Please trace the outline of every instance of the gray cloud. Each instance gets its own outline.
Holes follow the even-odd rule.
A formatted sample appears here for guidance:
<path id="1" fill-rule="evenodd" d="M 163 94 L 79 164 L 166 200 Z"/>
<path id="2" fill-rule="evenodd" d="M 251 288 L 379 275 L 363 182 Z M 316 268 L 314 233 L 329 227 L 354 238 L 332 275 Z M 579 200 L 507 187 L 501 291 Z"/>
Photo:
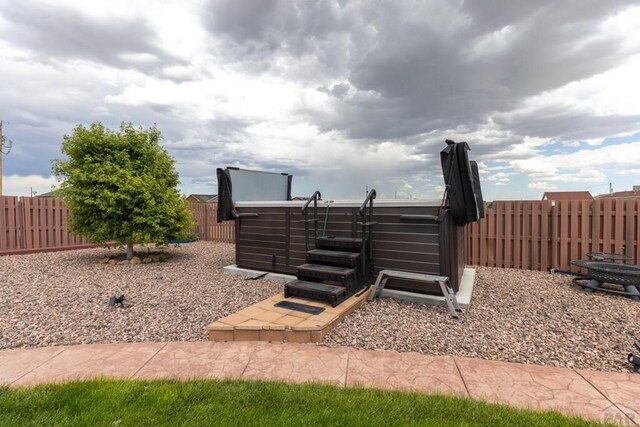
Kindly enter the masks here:
<path id="1" fill-rule="evenodd" d="M 605 12 L 600 2 L 592 8 L 581 7 L 581 16 L 574 18 L 575 8 L 560 10 L 548 6 L 536 11 L 513 11 L 503 20 L 496 20 L 494 13 L 504 9 L 504 5 L 492 8 L 483 2 L 481 14 L 475 9 L 467 11 L 472 23 L 447 36 L 444 25 L 437 27 L 420 22 L 396 28 L 379 23 L 379 42 L 374 50 L 355 67 L 349 82 L 360 90 L 373 91 L 382 95 L 382 99 L 353 105 L 348 103 L 339 104 L 333 127 L 346 128 L 355 137 L 375 137 L 380 135 L 381 122 L 386 124 L 389 131 L 383 136 L 402 138 L 419 131 L 437 128 L 442 130 L 451 129 L 463 124 L 483 123 L 491 112 L 512 109 L 528 97 L 546 90 L 552 90 L 572 81 L 586 78 L 621 64 L 628 58 L 628 53 L 621 50 L 620 39 L 612 36 L 605 37 L 586 43 L 608 12 L 616 11 L 610 7 Z M 500 30 L 507 21 L 519 35 L 514 37 L 512 42 L 496 51 L 473 57 L 469 49 L 478 38 Z M 372 110 L 375 123 L 370 132 L 354 132 L 347 124 L 366 121 Z M 425 123 L 416 129 L 415 121 Z M 487 23 L 482 21 L 487 15 L 491 17 Z M 398 22 L 399 17 L 388 22 Z M 385 115 L 389 119 L 381 121 Z"/>
<path id="2" fill-rule="evenodd" d="M 240 0 L 231 2 L 227 1 L 216 1 L 210 2 L 206 16 L 212 28 L 223 33 L 227 34 L 240 44 L 249 41 L 259 41 L 263 39 L 267 30 L 279 19 L 276 14 L 278 7 L 278 0 L 266 0 L 257 2 L 250 0 Z"/>
<path id="3" fill-rule="evenodd" d="M 524 135 L 535 135 L 540 138 L 556 139 L 562 141 L 576 141 L 605 138 L 621 134 L 630 134 L 638 131 L 638 123 L 640 123 L 640 115 L 617 115 L 595 116 L 559 108 L 548 107 L 538 110 L 536 115 L 515 115 L 498 119 L 497 123 L 506 128 L 510 129 L 517 134 Z"/>
<path id="4" fill-rule="evenodd" d="M 530 155 L 531 151 L 511 150 L 527 136 L 565 142 L 639 133 L 639 115 L 618 113 L 596 114 L 589 108 L 561 107 L 562 102 L 532 102 L 532 98 L 616 68 L 640 52 L 640 43 L 626 43 L 629 35 L 619 31 L 603 31 L 603 22 L 634 2 L 612 1 L 533 2 L 515 1 L 468 2 L 410 1 L 210 0 L 199 10 L 200 3 L 184 5 L 203 27 L 174 36 L 181 42 L 194 34 L 195 43 L 183 52 L 160 44 L 160 26 L 141 11 L 126 18 L 88 16 L 70 6 L 33 2 L 3 2 L 0 6 L 3 21 L 0 31 L 4 43 L 18 50 L 0 85 L 0 109 L 9 123 L 4 131 L 17 145 L 5 164 L 5 174 L 49 173 L 49 159 L 59 156 L 62 135 L 70 133 L 75 124 L 100 120 L 113 129 L 123 120 L 147 127 L 155 123 L 165 136 L 163 144 L 175 158 L 185 182 L 209 186 L 216 167 L 231 165 L 295 174 L 296 193 L 304 194 L 320 187 L 358 195 L 366 184 L 385 187 L 388 193 L 401 184 L 423 194 L 441 183 L 438 154 L 445 138 L 470 141 L 473 157 L 505 162 Z M 264 82 L 284 82 L 295 107 L 267 119 L 253 94 L 246 91 L 246 99 L 234 99 L 235 89 L 244 95 L 247 86 L 260 91 Z M 352 157 L 334 165 L 323 159 L 322 143 L 336 139 Z M 362 160 L 391 141 L 403 163 L 388 152 L 388 171 Z M 313 151 L 316 159 L 278 149 L 278 135 Z M 254 149 L 263 140 L 273 141 L 275 154 Z M 177 96 L 186 93 L 196 99 L 153 96 L 165 90 Z M 229 88 L 220 91 L 215 80 L 228 82 Z M 282 131 L 298 124 L 305 130 Z"/>
<path id="5" fill-rule="evenodd" d="M 123 20 L 106 17 L 102 19 L 85 15 L 76 10 L 56 5 L 47 5 L 29 2 L 2 2 L 0 6 L 0 11 L 9 25 L 1 34 L 18 46 L 36 53 L 36 60 L 43 62 L 49 62 L 53 60 L 76 59 L 88 60 L 119 68 L 129 68 L 149 73 L 162 73 L 162 66 L 185 63 L 176 56 L 168 53 L 152 42 L 156 39 L 155 30 L 142 18 Z"/>
<path id="6" fill-rule="evenodd" d="M 211 0 L 203 17 L 204 24 L 216 39 L 223 38 L 225 42 L 220 53 L 234 63 L 241 63 L 243 68 L 259 73 L 269 71 L 295 80 L 312 81 L 322 80 L 328 76 L 342 76 L 348 73 L 350 63 L 365 51 L 373 30 L 366 22 L 369 13 L 357 2 L 295 1 L 270 0 L 257 2 L 249 0 L 230 1 L 220 0 Z M 288 67 L 283 68 L 274 61 L 277 57 L 290 58 L 298 61 L 307 59 L 310 64 L 295 72 Z"/>
<path id="7" fill-rule="evenodd" d="M 323 116 L 309 116 L 323 131 L 340 130 L 352 138 L 369 140 L 402 139 L 433 130 L 447 131 L 462 125 L 472 128 L 483 126 L 491 113 L 514 109 L 528 97 L 592 76 L 622 64 L 630 55 L 622 46 L 620 35 L 595 35 L 603 21 L 626 7 L 622 1 L 574 3 L 508 1 L 443 3 L 439 2 L 350 2 L 343 5 L 331 2 L 260 2 L 259 8 L 251 1 L 229 2 L 214 1 L 210 3 L 207 25 L 213 35 L 227 37 L 231 45 L 228 54 L 257 72 L 272 71 L 277 58 L 301 59 L 303 55 L 314 56 L 307 68 L 282 71 L 291 79 L 313 78 L 319 68 L 325 78 L 333 76 L 345 80 L 320 90 L 335 95 L 333 108 Z M 344 96 L 349 86 L 359 92 L 352 97 Z"/>

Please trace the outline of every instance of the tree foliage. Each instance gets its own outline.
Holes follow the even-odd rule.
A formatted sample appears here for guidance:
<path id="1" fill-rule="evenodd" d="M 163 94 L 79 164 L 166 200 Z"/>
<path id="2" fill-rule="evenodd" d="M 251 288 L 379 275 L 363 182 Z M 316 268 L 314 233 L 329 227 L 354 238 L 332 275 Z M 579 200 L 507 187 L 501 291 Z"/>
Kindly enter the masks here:
<path id="1" fill-rule="evenodd" d="M 65 134 L 61 151 L 68 158 L 53 160 L 52 172 L 62 181 L 55 193 L 64 200 L 71 212 L 70 226 L 74 232 L 88 237 L 96 243 L 112 241 L 127 245 L 132 249 L 132 244 L 165 243 L 169 240 L 182 238 L 192 230 L 193 219 L 186 201 L 177 190 L 178 174 L 174 166 L 174 161 L 159 144 L 161 137 L 159 130 L 154 127 L 148 129 L 136 128 L 131 124 L 122 123 L 118 132 L 110 130 L 97 121 L 87 128 L 79 124 L 70 136 Z"/>

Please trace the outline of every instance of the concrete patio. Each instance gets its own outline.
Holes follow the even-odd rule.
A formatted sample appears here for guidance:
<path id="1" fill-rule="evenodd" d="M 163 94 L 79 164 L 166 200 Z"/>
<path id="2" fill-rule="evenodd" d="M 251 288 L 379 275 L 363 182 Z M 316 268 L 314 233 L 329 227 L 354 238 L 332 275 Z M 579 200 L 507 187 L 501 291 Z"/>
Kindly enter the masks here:
<path id="1" fill-rule="evenodd" d="M 446 356 L 435 356 L 387 351 L 372 351 L 346 347 L 332 348 L 310 344 L 251 342 L 151 342 L 147 343 L 102 344 L 8 350 L 0 351 L 0 384 L 14 387 L 97 377 L 144 379 L 159 378 L 238 378 L 303 382 L 323 382 L 343 386 L 359 386 L 408 390 L 426 393 L 442 393 L 506 404 L 521 408 L 555 410 L 587 419 L 612 422 L 625 425 L 640 425 L 640 374 L 618 373 L 558 368 Z"/>

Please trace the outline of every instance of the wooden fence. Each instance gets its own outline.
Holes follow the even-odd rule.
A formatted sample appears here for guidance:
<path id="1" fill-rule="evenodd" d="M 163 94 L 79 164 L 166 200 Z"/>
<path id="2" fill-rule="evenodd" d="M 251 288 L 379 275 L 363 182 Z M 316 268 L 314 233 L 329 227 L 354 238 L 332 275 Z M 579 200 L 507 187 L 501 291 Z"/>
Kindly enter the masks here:
<path id="1" fill-rule="evenodd" d="M 67 223 L 70 213 L 60 199 L 44 197 L 30 197 L 0 196 L 0 254 L 21 253 L 33 251 L 80 247 L 92 245 L 86 237 L 76 235 L 69 232 Z M 198 236 L 200 240 L 208 240 L 234 243 L 235 239 L 235 226 L 233 222 L 227 222 L 220 224 L 215 223 L 217 203 L 189 203 L 197 223 L 194 231 Z"/>
<path id="2" fill-rule="evenodd" d="M 231 243 L 235 243 L 235 225 L 234 221 L 228 221 L 218 224 L 216 220 L 217 203 L 196 203 L 192 202 L 188 204 L 193 213 L 197 223 L 195 231 L 200 240 L 213 241 L 217 241 Z"/>
<path id="3" fill-rule="evenodd" d="M 6 196 L 0 196 L 0 252 L 56 248 L 86 245 L 91 243 L 84 237 L 75 235 L 68 231 L 67 220 L 69 216 L 69 212 L 59 199 L 45 197 L 41 198 Z"/>
<path id="4" fill-rule="evenodd" d="M 477 223 L 470 224 L 467 229 L 467 264 L 543 271 L 553 268 L 570 269 L 570 261 L 574 259 L 584 259 L 587 252 L 623 253 L 632 257 L 631 263 L 640 264 L 640 256 L 638 244 L 640 237 L 640 200 L 629 199 L 607 200 L 588 201 L 495 201 L 486 211 L 486 217 Z M 67 226 L 68 212 L 59 199 L 0 196 L 0 253 L 59 248 L 91 244 L 86 238 L 69 233 Z M 200 240 L 230 242 L 235 242 L 235 224 L 231 220 L 221 224 L 215 223 L 217 203 L 189 203 L 197 223 L 195 230 Z"/>
<path id="5" fill-rule="evenodd" d="M 477 223 L 469 224 L 467 232 L 467 264 L 509 268 L 539 270 L 544 271 L 552 268 L 571 269 L 570 261 L 576 259 L 586 259 L 587 252 L 603 252 L 625 254 L 633 258 L 630 262 L 638 264 L 640 260 L 638 245 L 640 225 L 640 199 L 601 199 L 590 201 L 495 201 L 486 212 L 486 217 Z"/>

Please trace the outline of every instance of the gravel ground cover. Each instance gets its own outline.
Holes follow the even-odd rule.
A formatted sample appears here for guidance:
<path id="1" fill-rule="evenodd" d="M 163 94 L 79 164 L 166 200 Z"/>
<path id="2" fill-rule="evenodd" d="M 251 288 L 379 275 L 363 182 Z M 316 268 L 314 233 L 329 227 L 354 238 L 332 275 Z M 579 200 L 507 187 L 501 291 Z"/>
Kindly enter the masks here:
<path id="1" fill-rule="evenodd" d="M 222 267 L 234 263 L 234 245 L 220 243 L 197 242 L 166 248 L 167 262 L 136 265 L 108 265 L 99 263 L 100 258 L 116 254 L 119 250 L 95 249 L 0 257 L 0 349 L 105 342 L 206 340 L 206 324 L 282 291 L 282 284 L 263 280 L 252 281 L 222 273 Z M 640 338 L 640 302 L 605 294 L 587 294 L 571 283 L 570 277 L 540 272 L 478 267 L 471 307 L 458 320 L 451 318 L 446 307 L 428 306 L 383 298 L 366 304 L 352 314 L 326 337 L 324 344 L 330 346 L 345 345 L 363 348 L 421 352 L 427 354 L 445 354 L 515 362 L 622 372 L 631 370 L 625 356 L 633 350 L 633 341 Z M 109 297 L 125 294 L 125 308 L 107 306 Z"/>
<path id="2" fill-rule="evenodd" d="M 586 293 L 572 283 L 570 276 L 533 271 L 480 267 L 476 267 L 477 276 L 470 307 L 456 320 L 450 316 L 447 308 L 422 305 L 385 298 L 366 304 L 334 329 L 325 339 L 327 345 L 346 345 L 370 349 L 386 349 L 400 351 L 414 351 L 427 354 L 452 355 L 562 367 L 628 372 L 632 367 L 626 360 L 627 353 L 634 351 L 633 341 L 640 338 L 640 303 L 627 298 L 600 293 Z"/>
<path id="3" fill-rule="evenodd" d="M 282 284 L 263 280 L 254 281 L 222 273 L 222 267 L 234 263 L 234 245 L 208 242 L 197 242 L 168 247 L 164 252 L 168 261 L 136 265 L 109 265 L 98 262 L 103 257 L 124 253 L 124 250 L 102 248 L 0 257 L 0 348 L 30 347 L 90 343 L 150 341 L 194 341 L 207 339 L 206 325 L 220 317 L 226 316 L 271 296 L 282 290 Z M 109 297 L 125 295 L 124 308 L 108 306 Z"/>

